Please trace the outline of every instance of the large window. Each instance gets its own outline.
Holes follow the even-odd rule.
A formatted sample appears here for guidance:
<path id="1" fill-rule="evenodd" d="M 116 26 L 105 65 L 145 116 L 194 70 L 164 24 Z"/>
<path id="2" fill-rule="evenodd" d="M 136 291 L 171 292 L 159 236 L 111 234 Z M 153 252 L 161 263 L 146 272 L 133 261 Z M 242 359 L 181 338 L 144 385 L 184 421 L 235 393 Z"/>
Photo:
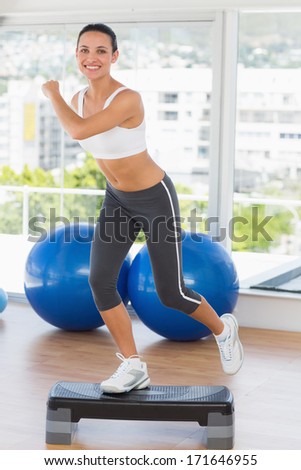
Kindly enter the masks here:
<path id="1" fill-rule="evenodd" d="M 77 35 L 82 25 L 26 26 L 19 27 L 0 27 L 0 58 L 1 64 L 0 91 L 0 257 L 0 286 L 10 292 L 23 293 L 23 273 L 26 256 L 39 232 L 34 229 L 42 224 L 47 229 L 57 223 L 76 218 L 82 221 L 95 218 L 101 204 L 105 182 L 92 157 L 86 153 L 62 131 L 49 103 L 40 90 L 43 81 L 52 78 L 60 80 L 63 93 L 68 101 L 77 90 L 85 86 L 85 81 L 78 71 L 74 55 Z M 147 138 L 150 155 L 173 177 L 180 194 L 186 194 L 185 200 L 181 201 L 183 216 L 188 218 L 192 209 L 197 209 L 202 217 L 206 218 L 209 179 L 210 131 L 210 119 L 212 87 L 212 68 L 213 30 L 211 21 L 183 23 L 111 24 L 119 39 L 120 57 L 112 72 L 117 79 L 142 93 L 146 111 Z M 12 263 L 14 258 L 14 269 L 8 268 Z"/>
<path id="2" fill-rule="evenodd" d="M 266 260 L 275 260 L 280 263 L 301 255 L 301 187 L 300 183 L 301 169 L 300 113 L 301 105 L 301 35 L 300 31 L 301 13 L 244 13 L 240 15 L 237 107 L 234 215 L 241 217 L 241 223 L 236 225 L 236 239 L 233 243 L 233 250 L 251 254 L 260 253 L 264 255 L 261 270 L 274 266 Z M 246 263 L 247 268 L 252 275 L 251 265 Z"/>

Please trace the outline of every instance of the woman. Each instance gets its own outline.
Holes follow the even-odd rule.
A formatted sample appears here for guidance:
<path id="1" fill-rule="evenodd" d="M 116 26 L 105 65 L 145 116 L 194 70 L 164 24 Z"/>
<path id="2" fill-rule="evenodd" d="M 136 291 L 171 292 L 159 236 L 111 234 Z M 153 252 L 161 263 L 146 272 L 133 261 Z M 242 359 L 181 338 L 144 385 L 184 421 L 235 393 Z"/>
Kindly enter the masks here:
<path id="1" fill-rule="evenodd" d="M 72 108 L 68 106 L 60 94 L 58 82 L 50 80 L 43 85 L 42 90 L 49 99 L 62 126 L 71 137 L 79 141 L 83 148 L 93 154 L 107 181 L 106 195 L 96 227 L 91 253 L 90 283 L 96 305 L 119 350 L 118 356 L 122 363 L 113 375 L 100 384 L 104 392 L 119 393 L 147 387 L 150 382 L 146 363 L 141 361 L 137 351 L 128 313 L 116 289 L 119 270 L 141 227 L 145 233 L 157 291 L 162 303 L 183 312 L 206 325 L 213 333 L 218 345 L 223 369 L 227 374 L 235 374 L 241 367 L 243 360 L 243 349 L 238 336 L 237 320 L 230 314 L 219 316 L 201 295 L 187 288 L 183 282 L 179 222 L 180 218 L 178 201 L 173 182 L 148 154 L 145 139 L 144 109 L 139 93 L 126 87 L 112 77 L 110 73 L 111 65 L 117 61 L 119 53 L 115 33 L 105 24 L 89 24 L 80 31 L 77 44 L 76 54 L 79 70 L 87 78 L 88 86 L 72 97 Z"/>

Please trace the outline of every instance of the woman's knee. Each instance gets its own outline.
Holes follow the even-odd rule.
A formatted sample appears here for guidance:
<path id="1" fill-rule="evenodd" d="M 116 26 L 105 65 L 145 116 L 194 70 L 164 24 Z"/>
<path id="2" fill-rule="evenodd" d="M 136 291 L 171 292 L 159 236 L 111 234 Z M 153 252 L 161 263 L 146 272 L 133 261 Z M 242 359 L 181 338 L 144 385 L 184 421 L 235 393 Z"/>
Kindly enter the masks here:
<path id="1" fill-rule="evenodd" d="M 115 292 L 116 288 L 116 280 L 112 278 L 112 277 L 108 271 L 107 273 L 98 271 L 96 272 L 91 271 L 88 279 L 90 287 L 93 293 L 94 294 L 98 297 L 102 297 L 102 295 L 108 295 L 111 291 L 112 295 Z"/>
<path id="2" fill-rule="evenodd" d="M 162 304 L 166 307 L 177 309 L 178 309 L 181 302 L 181 300 L 178 295 L 173 289 L 173 291 L 167 288 L 167 289 L 162 288 L 162 289 L 157 290 L 158 295 L 160 300 Z"/>
<path id="3" fill-rule="evenodd" d="M 157 290 L 158 295 L 161 302 L 165 307 L 171 308 L 182 312 L 187 314 L 191 314 L 193 310 L 197 307 L 197 305 L 201 303 L 201 296 L 194 292 L 189 290 L 189 292 L 184 292 L 180 290 L 163 289 L 161 290 Z"/>
<path id="4" fill-rule="evenodd" d="M 107 310 L 114 307 L 120 303 L 121 299 L 117 290 L 116 282 L 113 280 L 109 280 L 108 277 L 101 278 L 90 274 L 89 279 L 89 283 L 95 303 L 99 311 Z"/>

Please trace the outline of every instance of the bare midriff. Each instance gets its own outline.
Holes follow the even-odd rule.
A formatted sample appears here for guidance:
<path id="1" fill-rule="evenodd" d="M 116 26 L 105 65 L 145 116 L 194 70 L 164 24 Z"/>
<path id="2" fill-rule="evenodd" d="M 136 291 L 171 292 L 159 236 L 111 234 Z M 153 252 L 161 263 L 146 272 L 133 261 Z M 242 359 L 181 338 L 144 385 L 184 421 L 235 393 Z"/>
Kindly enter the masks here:
<path id="1" fill-rule="evenodd" d="M 117 189 L 124 191 L 137 191 L 149 188 L 160 182 L 164 176 L 164 171 L 155 163 L 146 150 L 138 154 L 129 157 L 114 159 L 96 159 L 96 161 L 104 175 L 111 185 Z"/>

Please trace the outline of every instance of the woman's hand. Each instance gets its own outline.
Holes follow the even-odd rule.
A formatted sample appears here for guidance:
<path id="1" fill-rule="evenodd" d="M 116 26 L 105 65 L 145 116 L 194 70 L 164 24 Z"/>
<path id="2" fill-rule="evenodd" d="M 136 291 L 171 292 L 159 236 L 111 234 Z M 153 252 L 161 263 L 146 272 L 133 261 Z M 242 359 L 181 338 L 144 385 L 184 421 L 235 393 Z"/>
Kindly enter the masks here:
<path id="1" fill-rule="evenodd" d="M 42 85 L 42 91 L 47 98 L 51 98 L 52 96 L 56 94 L 60 94 L 59 86 L 59 82 L 54 80 L 49 80 Z"/>

